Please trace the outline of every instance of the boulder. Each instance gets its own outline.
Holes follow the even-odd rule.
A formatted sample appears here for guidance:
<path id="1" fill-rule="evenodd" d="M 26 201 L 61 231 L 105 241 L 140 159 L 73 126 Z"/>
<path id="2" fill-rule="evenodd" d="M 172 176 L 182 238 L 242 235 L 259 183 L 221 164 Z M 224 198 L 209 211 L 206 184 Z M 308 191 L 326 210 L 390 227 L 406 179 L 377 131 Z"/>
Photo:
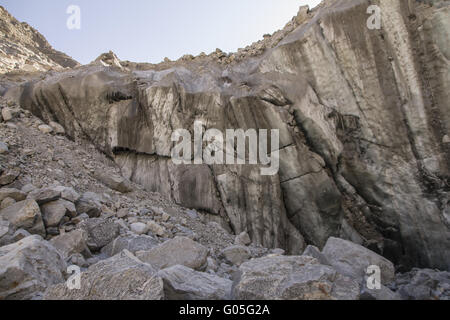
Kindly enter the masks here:
<path id="1" fill-rule="evenodd" d="M 3 220 L 0 220 L 0 247 L 3 246 L 11 244 L 19 241 L 32 235 L 27 231 L 23 229 L 20 229 L 16 230 L 16 229 L 12 224 L 7 221 Z"/>
<path id="2" fill-rule="evenodd" d="M 413 269 L 411 272 L 398 275 L 395 284 L 398 290 L 397 291 L 403 299 L 408 300 L 450 300 L 450 272 L 427 269 Z"/>
<path id="3" fill-rule="evenodd" d="M 187 267 L 180 265 L 176 265 L 160 271 L 156 274 L 163 279 L 166 299 L 171 300 L 229 300 L 232 286 L 232 281 L 210 274 L 196 271 Z"/>
<path id="4" fill-rule="evenodd" d="M 158 269 L 162 269 L 177 265 L 183 265 L 192 269 L 202 271 L 206 268 L 207 264 L 208 249 L 202 245 L 186 237 L 176 237 L 173 239 L 169 240 L 158 246 L 150 250 L 137 252 L 137 257 L 143 261 L 152 265 Z"/>
<path id="5" fill-rule="evenodd" d="M 130 226 L 131 231 L 135 233 L 136 234 L 140 235 L 145 234 L 148 232 L 148 227 L 146 224 L 139 222 L 135 222 L 137 223 L 132 223 Z"/>
<path id="6" fill-rule="evenodd" d="M 66 265 L 61 256 L 55 248 L 39 236 L 35 235 L 26 238 L 18 242 L 0 248 L 0 299 L 30 299 L 38 297 L 40 293 L 44 292 L 47 287 L 63 282 L 66 269 Z"/>
<path id="7" fill-rule="evenodd" d="M 240 266 L 239 271 L 235 278 L 233 286 L 233 298 L 239 300 L 355 300 L 359 299 L 359 284 L 355 281 L 340 274 L 331 267 L 322 265 L 314 258 L 306 256 L 272 256 L 252 260 L 244 263 Z"/>
<path id="8" fill-rule="evenodd" d="M 33 191 L 32 191 L 28 194 L 27 199 L 31 199 L 35 200 L 39 205 L 47 204 L 46 203 L 58 200 L 61 196 L 61 192 L 58 189 L 54 188 L 44 188 L 40 189 L 37 189 Z"/>
<path id="9" fill-rule="evenodd" d="M 15 169 L 11 169 L 3 172 L 0 176 L 0 186 L 3 186 L 8 185 L 15 181 L 18 177 L 20 174 L 19 170 Z"/>
<path id="10" fill-rule="evenodd" d="M 68 216 L 70 218 L 74 218 L 78 215 L 77 214 L 76 208 L 74 203 L 63 199 L 59 199 L 60 203 L 66 208 L 66 216 Z"/>
<path id="11" fill-rule="evenodd" d="M 100 250 L 107 245 L 112 241 L 119 236 L 120 228 L 118 224 L 112 221 L 98 218 L 82 221 L 79 225 L 79 227 L 87 232 L 88 236 L 87 244 L 90 250 L 95 252 Z"/>
<path id="12" fill-rule="evenodd" d="M 247 247 L 238 245 L 234 245 L 226 248 L 221 252 L 221 255 L 230 263 L 234 265 L 239 265 L 251 258 L 251 253 L 249 249 Z"/>
<path id="13" fill-rule="evenodd" d="M 355 279 L 361 283 L 367 274 L 367 270 L 369 266 L 378 266 L 381 270 L 381 282 L 385 285 L 390 283 L 394 280 L 395 274 L 395 268 L 392 262 L 364 247 L 346 240 L 331 237 L 327 242 L 322 252 L 322 253 L 328 260 L 331 266 L 332 266 L 341 273 Z"/>
<path id="14" fill-rule="evenodd" d="M 96 170 L 94 174 L 95 178 L 106 186 L 112 189 L 113 190 L 123 193 L 128 193 L 133 191 L 133 189 L 130 182 L 126 179 L 120 176 L 113 174 L 108 173 L 101 170 Z"/>
<path id="15" fill-rule="evenodd" d="M 86 243 L 88 238 L 87 232 L 81 229 L 77 229 L 69 233 L 65 233 L 51 239 L 50 243 L 60 252 L 64 259 L 66 259 L 74 254 L 83 253 L 87 258 L 91 257 L 90 252 L 88 248 Z"/>
<path id="16" fill-rule="evenodd" d="M 81 285 L 80 290 L 70 290 L 65 283 L 60 284 L 49 288 L 45 293 L 44 300 L 164 300 L 164 290 L 162 278 L 155 276 L 155 269 L 151 266 L 140 261 L 127 250 L 111 258 L 99 262 L 89 267 L 86 271 L 81 274 Z"/>
<path id="17" fill-rule="evenodd" d="M 41 206 L 42 215 L 46 227 L 58 227 L 65 216 L 74 217 L 76 214 L 75 206 L 70 202 L 61 199 L 55 201 L 49 202 Z"/>
<path id="18" fill-rule="evenodd" d="M 123 250 L 127 250 L 134 254 L 139 251 L 147 251 L 159 245 L 158 241 L 152 237 L 144 235 L 132 235 L 128 236 L 121 236 L 111 242 L 100 251 L 108 257 L 111 257 L 123 251 Z"/>
<path id="19" fill-rule="evenodd" d="M 96 218 L 100 216 L 102 211 L 101 210 L 102 206 L 101 203 L 100 196 L 92 192 L 85 192 L 76 202 L 76 209 L 78 214 L 82 214 L 85 213 L 90 216 L 88 217 L 95 218 Z"/>
<path id="20" fill-rule="evenodd" d="M 3 201 L 1 201 L 0 206 L 0 210 L 4 209 L 16 203 L 17 202 L 13 199 L 8 197 L 8 198 L 3 199 Z"/>
<path id="21" fill-rule="evenodd" d="M 24 200 L 6 208 L 0 211 L 0 217 L 8 221 L 17 229 L 22 228 L 28 231 L 32 234 L 36 234 L 40 235 L 45 236 L 45 229 L 40 209 L 37 203 L 33 200 Z"/>
<path id="22" fill-rule="evenodd" d="M 80 199 L 80 196 L 73 188 L 69 187 L 59 186 L 54 189 L 61 192 L 61 198 L 70 202 L 75 203 Z"/>
<path id="23" fill-rule="evenodd" d="M 16 201 L 22 201 L 26 199 L 26 194 L 23 192 L 17 189 L 13 188 L 1 188 L 0 191 L 0 202 L 4 200 L 6 198 L 11 198 L 15 200 Z"/>

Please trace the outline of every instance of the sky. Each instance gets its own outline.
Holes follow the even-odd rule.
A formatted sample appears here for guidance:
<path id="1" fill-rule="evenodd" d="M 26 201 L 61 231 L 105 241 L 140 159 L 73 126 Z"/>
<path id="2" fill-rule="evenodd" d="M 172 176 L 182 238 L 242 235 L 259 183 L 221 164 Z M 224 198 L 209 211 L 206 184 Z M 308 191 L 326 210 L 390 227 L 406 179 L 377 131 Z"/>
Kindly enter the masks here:
<path id="1" fill-rule="evenodd" d="M 112 50 L 122 60 L 157 63 L 166 57 L 175 60 L 186 54 L 197 55 L 202 52 L 209 53 L 219 48 L 226 52 L 234 52 L 241 48 L 261 39 L 263 35 L 280 29 L 297 13 L 300 6 L 308 5 L 313 9 L 321 0 L 34 0 L 0 0 L 0 4 L 21 22 L 26 22 L 39 31 L 56 50 L 62 51 L 81 63 L 85 64 L 94 60 L 102 53 Z M 67 22 L 72 15 L 66 11 L 72 4 L 80 8 L 80 29 L 68 29 Z"/>

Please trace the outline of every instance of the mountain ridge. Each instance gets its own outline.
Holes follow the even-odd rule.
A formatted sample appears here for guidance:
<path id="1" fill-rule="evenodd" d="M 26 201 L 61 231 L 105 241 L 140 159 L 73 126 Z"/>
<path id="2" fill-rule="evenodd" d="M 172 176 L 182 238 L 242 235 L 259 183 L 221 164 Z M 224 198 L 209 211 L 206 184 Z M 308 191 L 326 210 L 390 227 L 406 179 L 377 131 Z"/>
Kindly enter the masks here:
<path id="1" fill-rule="evenodd" d="M 66 54 L 52 48 L 44 36 L 31 26 L 24 22 L 20 22 L 11 15 L 4 7 L 0 6 L 0 36 L 3 38 L 0 42 L 0 73 L 5 73 L 13 71 L 39 72 L 43 71 L 56 70 L 62 71 L 66 68 L 73 68 L 81 65 Z"/>

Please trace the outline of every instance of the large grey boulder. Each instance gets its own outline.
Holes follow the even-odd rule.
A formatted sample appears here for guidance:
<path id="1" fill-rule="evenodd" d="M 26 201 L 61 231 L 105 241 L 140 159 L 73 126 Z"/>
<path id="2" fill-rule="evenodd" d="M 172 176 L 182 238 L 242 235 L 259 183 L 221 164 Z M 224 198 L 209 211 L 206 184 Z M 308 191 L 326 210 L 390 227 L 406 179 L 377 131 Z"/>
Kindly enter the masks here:
<path id="1" fill-rule="evenodd" d="M 81 196 L 71 187 L 58 186 L 60 187 L 56 187 L 55 189 L 61 192 L 61 198 L 70 202 L 75 203 L 79 200 Z"/>
<path id="2" fill-rule="evenodd" d="M 397 276 L 395 284 L 397 291 L 403 299 L 408 300 L 450 300 L 450 272 L 427 269 L 413 269 L 411 272 L 403 274 Z"/>
<path id="3" fill-rule="evenodd" d="M 0 202 L 7 198 L 11 198 L 15 200 L 16 201 L 22 201 L 26 199 L 26 194 L 23 192 L 14 188 L 1 188 L 0 191 Z"/>
<path id="4" fill-rule="evenodd" d="M 100 216 L 102 211 L 102 208 L 100 196 L 95 193 L 91 192 L 85 192 L 76 202 L 76 209 L 78 214 L 81 214 L 86 213 L 91 218 L 96 218 Z"/>
<path id="5" fill-rule="evenodd" d="M 58 227 L 65 216 L 72 217 L 76 216 L 76 210 L 74 204 L 70 202 L 65 200 L 60 199 L 58 200 L 46 203 L 43 205 L 41 205 L 41 210 L 45 226 L 48 228 L 51 227 Z"/>
<path id="6" fill-rule="evenodd" d="M 322 253 L 333 267 L 341 273 L 355 279 L 359 282 L 362 282 L 367 273 L 368 266 L 378 266 L 381 270 L 381 281 L 383 285 L 393 282 L 395 275 L 395 268 L 392 262 L 364 247 L 346 240 L 330 237 L 322 251 Z"/>
<path id="7" fill-rule="evenodd" d="M 37 203 L 33 200 L 24 200 L 8 207 L 0 211 L 0 218 L 8 221 L 17 229 L 22 228 L 30 232 L 30 233 L 45 236 L 46 233 L 40 209 Z"/>
<path id="8" fill-rule="evenodd" d="M 132 223 L 130 226 L 130 230 L 136 234 L 139 235 L 145 234 L 148 232 L 148 228 L 147 224 L 146 224 L 139 222 L 135 222 L 137 223 Z"/>
<path id="9" fill-rule="evenodd" d="M 4 186 L 8 185 L 12 183 L 19 177 L 20 173 L 20 171 L 16 169 L 12 169 L 8 170 L 3 171 L 5 172 L 0 173 L 0 186 Z"/>
<path id="10" fill-rule="evenodd" d="M 163 279 L 164 283 L 164 288 L 166 299 L 171 300 L 229 300 L 231 295 L 232 281 L 227 279 L 221 278 L 215 275 L 196 271 L 190 268 L 180 265 L 176 265 L 158 272 L 157 275 Z"/>
<path id="11" fill-rule="evenodd" d="M 88 237 L 87 244 L 90 250 L 94 251 L 98 251 L 107 245 L 112 241 L 119 236 L 120 232 L 120 226 L 112 220 L 108 220 L 99 218 L 95 218 L 82 221 L 79 225 L 79 227 L 87 232 Z"/>
<path id="12" fill-rule="evenodd" d="M 244 262 L 251 258 L 251 254 L 250 249 L 246 247 L 241 245 L 235 245 L 225 248 L 221 253 L 221 255 L 230 263 L 234 265 L 240 265 Z"/>
<path id="13" fill-rule="evenodd" d="M 36 298 L 48 287 L 63 282 L 66 269 L 66 264 L 57 250 L 47 242 L 43 240 L 40 236 L 34 235 L 7 246 L 0 247 L 0 299 L 29 299 Z"/>
<path id="14" fill-rule="evenodd" d="M 115 174 L 111 174 L 102 170 L 98 169 L 97 169 L 94 174 L 95 178 L 108 187 L 113 190 L 123 193 L 128 193 L 132 191 L 133 191 L 133 189 L 130 182 L 126 179 L 122 177 Z"/>
<path id="15" fill-rule="evenodd" d="M 0 204 L 0 210 L 4 209 L 16 203 L 17 202 L 13 199 L 11 198 L 5 198 Z"/>
<path id="16" fill-rule="evenodd" d="M 316 259 L 306 256 L 271 256 L 263 258 L 254 259 L 241 265 L 234 281 L 233 288 L 233 298 L 240 300 L 355 300 L 359 299 L 360 286 L 357 282 L 340 274 L 330 266 L 321 265 Z"/>
<path id="17" fill-rule="evenodd" d="M 206 268 L 207 264 L 208 249 L 202 245 L 186 237 L 176 237 L 173 239 L 169 240 L 158 246 L 148 251 L 140 251 L 136 253 L 137 257 L 143 261 L 152 265 L 158 269 L 162 269 L 177 265 L 182 265 L 197 270 L 202 271 Z"/>
<path id="18" fill-rule="evenodd" d="M 32 191 L 28 194 L 27 199 L 32 199 L 34 200 L 40 205 L 57 200 L 61 197 L 61 191 L 55 188 L 44 188 L 40 189 L 37 189 Z"/>
<path id="19" fill-rule="evenodd" d="M 90 257 L 90 253 L 87 245 L 88 235 L 85 230 L 78 229 L 73 231 L 69 233 L 65 233 L 51 239 L 50 243 L 60 252 L 64 259 L 66 259 L 74 254 L 80 253 L 84 253 L 85 256 Z"/>
<path id="20" fill-rule="evenodd" d="M 19 229 L 17 230 L 9 221 L 3 220 L 0 219 L 0 247 L 8 245 L 19 241 L 30 236 L 32 235 L 27 231 L 23 229 Z"/>
<path id="21" fill-rule="evenodd" d="M 160 244 L 156 239 L 150 236 L 142 235 L 141 236 L 135 235 L 128 236 L 120 236 L 116 239 L 111 242 L 100 251 L 108 257 L 111 257 L 123 251 L 123 250 L 127 250 L 134 254 L 139 251 L 147 251 L 155 247 Z"/>
<path id="22" fill-rule="evenodd" d="M 81 274 L 81 285 L 80 290 L 70 290 L 66 284 L 64 283 L 51 287 L 45 292 L 44 299 L 49 300 L 164 300 L 164 291 L 162 279 L 155 275 L 155 269 L 151 266 L 140 261 L 127 250 L 109 259 L 101 261 L 93 265 L 86 271 Z"/>

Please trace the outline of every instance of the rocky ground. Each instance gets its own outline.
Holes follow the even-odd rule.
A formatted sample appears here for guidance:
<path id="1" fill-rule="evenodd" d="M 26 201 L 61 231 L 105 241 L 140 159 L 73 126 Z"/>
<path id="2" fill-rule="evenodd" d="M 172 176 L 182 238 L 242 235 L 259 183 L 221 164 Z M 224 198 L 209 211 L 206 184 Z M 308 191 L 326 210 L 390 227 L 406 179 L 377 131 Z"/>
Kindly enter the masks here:
<path id="1" fill-rule="evenodd" d="M 248 234 L 233 235 L 230 231 L 196 211 L 180 207 L 156 193 L 149 192 L 122 177 L 116 165 L 89 143 L 81 139 L 75 142 L 68 139 L 59 123 L 46 124 L 18 106 L 1 101 L 0 144 L 0 299 L 241 299 L 341 299 L 345 300 L 366 299 L 450 299 L 450 273 L 426 269 L 416 269 L 406 274 L 395 274 L 395 268 L 391 262 L 361 246 L 339 238 L 330 238 L 322 251 L 313 246 L 308 246 L 302 256 L 286 256 L 283 249 L 266 249 L 252 244 Z M 382 290 L 368 290 L 366 286 L 366 268 L 370 265 L 379 265 L 382 272 Z M 74 265 L 82 269 L 81 289 L 70 290 L 66 283 L 70 275 L 67 268 Z"/>

